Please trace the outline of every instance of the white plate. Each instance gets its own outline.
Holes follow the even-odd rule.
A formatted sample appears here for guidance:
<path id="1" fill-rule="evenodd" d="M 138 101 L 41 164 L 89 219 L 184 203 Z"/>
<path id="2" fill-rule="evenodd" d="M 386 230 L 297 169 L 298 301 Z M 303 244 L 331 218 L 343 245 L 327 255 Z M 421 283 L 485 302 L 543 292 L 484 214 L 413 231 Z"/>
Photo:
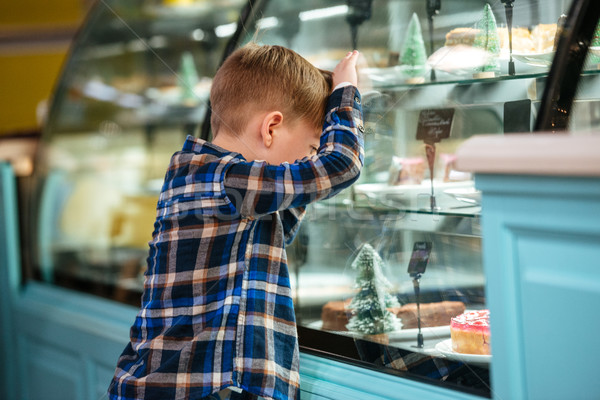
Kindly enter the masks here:
<path id="1" fill-rule="evenodd" d="M 481 200 L 481 192 L 477 190 L 473 187 L 469 188 L 458 188 L 448 189 L 444 191 L 444 193 L 452 196 L 458 200 L 467 203 L 476 205 L 480 204 Z"/>
<path id="2" fill-rule="evenodd" d="M 455 46 L 443 46 L 432 54 L 428 59 L 428 63 L 433 69 L 456 75 L 472 75 L 474 70 L 487 64 L 490 59 L 490 54 L 482 49 L 471 46 L 461 45 Z"/>
<path id="3" fill-rule="evenodd" d="M 393 185 L 389 185 L 386 183 L 367 183 L 354 185 L 355 191 L 358 193 L 373 194 L 425 194 L 429 195 L 431 191 L 431 184 L 429 179 L 425 179 L 419 184 Z M 434 180 L 433 183 L 435 191 L 459 188 L 472 188 L 474 184 L 473 180 L 460 181 L 456 182 L 444 182 L 440 180 Z"/>
<path id="4" fill-rule="evenodd" d="M 513 53 L 513 58 L 524 63 L 532 66 L 541 67 L 550 67 L 554 61 L 555 51 L 543 53 Z M 598 64 L 594 62 L 588 58 L 583 68 L 587 70 L 592 69 L 598 69 Z M 590 53 L 596 56 L 600 56 L 600 47 L 590 47 Z"/>
<path id="5" fill-rule="evenodd" d="M 429 204 L 429 197 L 431 193 L 431 182 L 427 179 L 420 184 L 398 185 L 389 185 L 385 183 L 359 184 L 354 186 L 357 195 L 360 200 L 362 195 L 370 201 L 380 201 L 385 205 L 387 201 L 395 205 L 398 203 L 409 206 L 422 207 Z M 434 180 L 434 190 L 437 195 L 449 189 L 468 188 L 473 188 L 474 184 L 473 180 L 456 182 L 446 182 Z M 438 206 L 442 207 L 446 206 L 443 198 L 438 198 Z"/>
<path id="6" fill-rule="evenodd" d="M 450 335 L 450 327 L 448 324 L 447 326 L 427 327 L 422 327 L 421 330 L 423 337 L 438 338 L 446 337 Z M 412 329 L 404 329 L 388 333 L 389 339 L 392 340 L 404 340 L 417 339 L 418 331 L 417 327 Z"/>
<path id="7" fill-rule="evenodd" d="M 449 326 L 427 327 L 423 327 L 421 330 L 423 337 L 438 338 L 446 337 L 450 335 L 450 327 Z M 417 338 L 418 328 L 412 329 L 404 329 L 388 333 L 389 340 L 392 341 L 408 340 Z M 327 331 L 333 333 L 358 338 L 364 338 L 368 336 L 357 332 L 347 331 Z M 309 328 L 320 330 L 322 329 L 322 321 L 315 321 L 306 325 Z"/>
<path id="8" fill-rule="evenodd" d="M 551 67 L 555 54 L 554 50 L 550 52 L 540 53 L 512 53 L 513 58 L 524 63 L 532 66 L 543 67 Z"/>
<path id="9" fill-rule="evenodd" d="M 589 48 L 589 52 L 597 56 L 600 56 L 600 47 L 598 46 L 590 46 Z"/>
<path id="10" fill-rule="evenodd" d="M 451 339 L 447 339 L 436 344 L 434 348 L 447 358 L 454 361 L 458 361 L 481 366 L 487 366 L 490 364 L 492 357 L 491 355 L 484 355 L 468 354 L 458 353 L 452 350 L 452 343 Z"/>
<path id="11" fill-rule="evenodd" d="M 431 68 L 427 65 L 423 66 L 420 71 L 414 72 L 415 69 L 404 65 L 398 65 L 398 66 L 379 68 L 360 68 L 359 73 L 369 79 L 374 87 L 379 87 L 397 84 L 401 84 L 414 82 L 416 78 L 422 77 L 423 78 L 429 74 Z"/>

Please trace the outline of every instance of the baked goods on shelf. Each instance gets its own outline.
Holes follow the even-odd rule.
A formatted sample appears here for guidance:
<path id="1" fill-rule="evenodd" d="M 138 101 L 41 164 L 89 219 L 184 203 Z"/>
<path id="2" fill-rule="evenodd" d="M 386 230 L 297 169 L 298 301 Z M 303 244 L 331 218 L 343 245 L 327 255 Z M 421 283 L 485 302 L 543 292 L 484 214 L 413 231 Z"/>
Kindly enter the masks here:
<path id="1" fill-rule="evenodd" d="M 513 52 L 518 53 L 531 53 L 535 52 L 535 46 L 531 36 L 531 32 L 527 28 L 521 27 L 513 27 L 512 32 L 512 38 Z M 498 31 L 500 39 L 501 49 L 507 52 L 509 51 L 509 39 L 508 28 L 504 27 L 499 27 Z"/>
<path id="2" fill-rule="evenodd" d="M 346 309 L 352 299 L 348 299 L 344 301 L 331 301 L 325 304 L 322 308 L 322 312 L 321 316 L 322 322 L 322 330 L 343 331 L 347 331 L 346 325 L 348 324 L 351 312 Z"/>
<path id="3" fill-rule="evenodd" d="M 539 24 L 532 29 L 531 34 L 532 39 L 536 53 L 545 53 L 553 51 L 554 47 L 555 38 L 557 31 L 557 24 L 556 23 L 552 24 Z"/>
<path id="4" fill-rule="evenodd" d="M 451 319 L 465 311 L 465 303 L 458 301 L 441 301 L 443 302 L 426 303 L 420 304 L 421 323 L 421 327 L 431 327 L 448 325 Z M 416 303 L 409 303 L 400 307 L 392 309 L 396 316 L 401 319 L 403 325 L 403 329 L 413 329 L 418 327 L 417 312 L 417 307 Z"/>
<path id="5" fill-rule="evenodd" d="M 452 318 L 464 312 L 465 308 L 465 303 L 458 301 L 441 301 L 443 302 L 426 303 L 420 304 L 421 322 L 421 327 L 432 327 L 449 325 Z M 343 301 L 330 301 L 323 306 L 321 317 L 323 330 L 342 331 L 347 331 L 346 325 L 351 317 L 351 312 L 346 308 L 351 300 L 350 299 Z M 402 320 L 402 329 L 412 329 L 417 328 L 417 310 L 416 303 L 409 303 L 399 307 L 392 307 L 389 310 Z"/>
<path id="6" fill-rule="evenodd" d="M 425 160 L 421 157 L 403 158 L 394 156 L 392 159 L 392 163 L 389 170 L 388 184 L 392 186 L 411 184 L 420 184 L 424 178 L 425 170 Z"/>
<path id="7" fill-rule="evenodd" d="M 491 343 L 489 319 L 489 310 L 478 310 L 464 313 L 451 319 L 450 327 L 452 346 L 452 350 L 458 353 L 469 354 L 491 355 L 491 350 L 490 343 Z"/>
<path id="8" fill-rule="evenodd" d="M 531 30 L 525 27 L 513 27 L 512 31 L 513 43 L 513 52 L 525 54 L 540 53 L 545 53 L 553 51 L 555 44 L 555 38 L 557 34 L 557 23 L 551 24 L 539 24 L 533 27 Z M 460 27 L 452 30 L 446 34 L 446 39 L 445 46 L 454 46 L 463 45 L 472 46 L 479 31 L 478 29 L 466 27 Z M 508 30 L 505 26 L 497 28 L 500 39 L 500 45 L 502 50 L 508 52 L 509 50 L 509 39 Z"/>
<path id="9" fill-rule="evenodd" d="M 472 174 L 465 172 L 457 170 L 456 165 L 457 156 L 455 154 L 441 153 L 439 157 L 443 171 L 443 182 L 452 182 L 467 181 L 472 179 Z"/>
<path id="10" fill-rule="evenodd" d="M 463 45 L 472 46 L 479 31 L 478 29 L 465 27 L 460 27 L 452 30 L 446 34 L 446 39 L 445 46 L 452 46 Z"/>

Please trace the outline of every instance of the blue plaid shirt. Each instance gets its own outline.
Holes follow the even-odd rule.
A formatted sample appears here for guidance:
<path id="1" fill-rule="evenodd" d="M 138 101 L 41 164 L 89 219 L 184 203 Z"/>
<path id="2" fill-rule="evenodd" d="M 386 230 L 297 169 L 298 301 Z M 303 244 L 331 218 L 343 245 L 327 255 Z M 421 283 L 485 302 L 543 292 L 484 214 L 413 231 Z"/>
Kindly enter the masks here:
<path id="1" fill-rule="evenodd" d="M 358 177 L 363 162 L 362 115 L 359 91 L 351 85 L 334 91 L 330 97 L 318 153 L 291 164 L 270 165 L 262 161 L 247 162 L 242 155 L 189 136 L 181 150 L 172 156 L 157 207 L 157 216 L 150 248 L 141 309 L 130 332 L 130 342 L 120 357 L 109 391 L 110 399 L 200 399 L 229 386 L 235 386 L 268 399 L 293 399 L 299 397 L 299 349 L 285 248 L 297 232 L 307 204 L 332 196 L 353 183 Z"/>

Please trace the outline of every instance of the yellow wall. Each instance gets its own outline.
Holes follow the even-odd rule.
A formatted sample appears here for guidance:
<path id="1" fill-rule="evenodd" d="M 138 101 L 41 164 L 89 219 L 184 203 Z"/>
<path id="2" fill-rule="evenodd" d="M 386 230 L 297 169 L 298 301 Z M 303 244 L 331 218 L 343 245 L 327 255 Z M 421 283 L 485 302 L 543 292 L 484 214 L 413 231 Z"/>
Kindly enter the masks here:
<path id="1" fill-rule="evenodd" d="M 0 43 L 0 134 L 31 131 L 39 128 L 36 116 L 36 108 L 40 102 L 50 97 L 68 50 L 70 39 L 82 21 L 90 2 L 85 0 L 12 0 L 0 2 L 0 35 L 3 39 Z M 49 41 L 42 39 L 46 36 L 57 36 L 56 40 Z M 59 35 L 49 35 L 58 31 L 67 32 Z"/>
<path id="2" fill-rule="evenodd" d="M 54 25 L 77 24 L 80 22 L 87 2 L 83 0 L 5 0 L 0 3 L 0 26 L 47 25 Z"/>
<path id="3" fill-rule="evenodd" d="M 0 56 L 0 134 L 28 131 L 38 129 L 36 114 L 36 109 L 39 103 L 49 97 L 61 67 L 65 54 L 65 50 L 57 49 L 58 51 L 44 54 L 36 53 Z"/>

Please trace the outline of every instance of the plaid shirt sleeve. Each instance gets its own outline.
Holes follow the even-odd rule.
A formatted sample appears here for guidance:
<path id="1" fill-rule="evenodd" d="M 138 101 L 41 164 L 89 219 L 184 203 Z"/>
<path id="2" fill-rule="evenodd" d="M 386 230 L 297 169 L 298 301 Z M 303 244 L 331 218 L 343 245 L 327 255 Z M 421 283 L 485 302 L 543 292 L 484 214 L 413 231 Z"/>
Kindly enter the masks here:
<path id="1" fill-rule="evenodd" d="M 279 211 L 283 227 L 285 244 L 287 245 L 291 244 L 299 230 L 301 222 L 304 217 L 306 213 L 306 207 L 300 207 L 296 208 L 288 209 Z"/>
<path id="2" fill-rule="evenodd" d="M 357 88 L 353 86 L 346 86 L 334 91 L 328 101 L 328 111 L 325 120 L 318 153 L 291 164 L 271 165 L 263 161 L 241 162 L 231 165 L 226 173 L 224 184 L 229 197 L 242 217 L 258 217 L 278 211 L 302 207 L 312 202 L 333 196 L 343 189 L 349 186 L 358 178 L 364 160 L 361 98 Z"/>

